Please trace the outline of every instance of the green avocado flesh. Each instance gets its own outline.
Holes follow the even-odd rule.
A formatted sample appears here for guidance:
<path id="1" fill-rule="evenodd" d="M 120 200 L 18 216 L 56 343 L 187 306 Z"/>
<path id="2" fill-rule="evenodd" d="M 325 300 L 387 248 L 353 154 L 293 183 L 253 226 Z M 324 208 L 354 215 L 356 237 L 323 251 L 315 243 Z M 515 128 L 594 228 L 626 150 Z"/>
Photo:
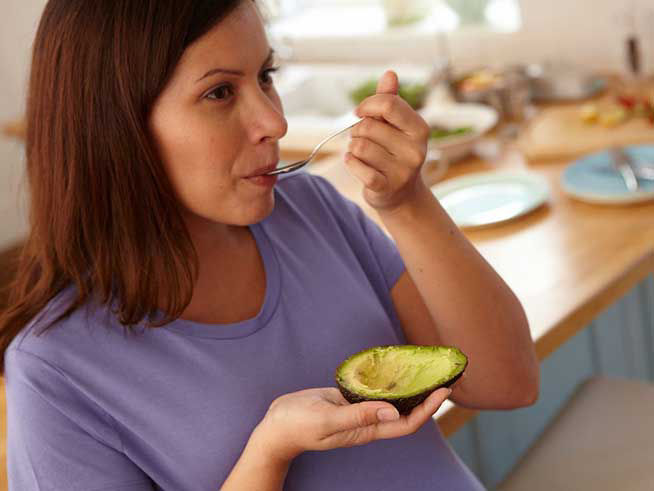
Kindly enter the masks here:
<path id="1" fill-rule="evenodd" d="M 350 356 L 337 368 L 336 381 L 345 398 L 350 402 L 359 402 L 368 400 L 387 401 L 397 407 L 401 414 L 405 414 L 426 399 L 429 394 L 441 387 L 446 387 L 454 383 L 462 374 L 467 364 L 467 357 L 455 347 L 438 346 L 393 345 L 373 347 Z"/>

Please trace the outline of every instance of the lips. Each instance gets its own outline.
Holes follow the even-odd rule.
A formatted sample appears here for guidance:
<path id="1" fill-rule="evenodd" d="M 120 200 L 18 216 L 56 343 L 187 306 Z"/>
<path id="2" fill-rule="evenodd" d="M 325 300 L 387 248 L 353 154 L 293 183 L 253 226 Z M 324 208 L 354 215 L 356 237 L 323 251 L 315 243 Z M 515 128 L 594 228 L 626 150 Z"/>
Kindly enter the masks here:
<path id="1" fill-rule="evenodd" d="M 247 176 L 245 176 L 249 178 L 256 177 L 264 175 L 269 172 L 276 169 L 278 164 L 277 161 L 273 163 L 260 168 L 256 170 Z"/>

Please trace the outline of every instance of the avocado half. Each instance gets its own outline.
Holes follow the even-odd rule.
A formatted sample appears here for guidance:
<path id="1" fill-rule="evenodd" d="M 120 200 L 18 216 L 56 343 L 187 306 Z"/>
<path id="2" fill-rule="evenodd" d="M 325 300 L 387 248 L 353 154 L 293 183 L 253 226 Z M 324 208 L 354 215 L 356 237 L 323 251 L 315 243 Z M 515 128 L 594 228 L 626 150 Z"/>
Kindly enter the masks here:
<path id="1" fill-rule="evenodd" d="M 424 401 L 432 392 L 442 387 L 449 387 L 463 374 L 468 362 L 467 357 L 456 347 L 444 346 L 390 345 L 370 348 L 354 354 L 341 363 L 336 372 L 336 382 L 345 399 L 351 403 L 366 401 L 381 401 L 388 402 L 397 408 L 400 414 L 408 414 L 415 407 Z"/>

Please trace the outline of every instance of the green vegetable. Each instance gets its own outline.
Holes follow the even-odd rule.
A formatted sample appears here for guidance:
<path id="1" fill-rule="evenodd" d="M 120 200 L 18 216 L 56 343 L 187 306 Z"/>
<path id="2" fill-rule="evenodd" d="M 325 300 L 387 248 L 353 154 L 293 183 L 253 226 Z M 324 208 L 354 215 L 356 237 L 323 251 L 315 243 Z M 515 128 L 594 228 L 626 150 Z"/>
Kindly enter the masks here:
<path id="1" fill-rule="evenodd" d="M 374 347 L 355 354 L 346 359 L 336 370 L 336 382 L 345 399 L 352 403 L 364 401 L 385 401 L 395 406 L 401 414 L 408 414 L 415 407 L 421 403 L 434 391 L 442 387 L 449 387 L 463 374 L 468 362 L 467 357 L 455 347 L 439 346 L 392 345 Z"/>
<path id="2" fill-rule="evenodd" d="M 438 139 L 458 135 L 463 135 L 472 132 L 473 128 L 469 126 L 461 127 L 450 129 L 439 127 L 433 127 L 432 126 L 429 139 Z"/>
<path id="3" fill-rule="evenodd" d="M 427 91 L 426 85 L 422 84 L 407 84 L 400 82 L 399 86 L 398 95 L 406 101 L 414 109 L 420 109 L 424 103 Z M 358 105 L 366 98 L 375 94 L 376 92 L 377 82 L 374 78 L 361 84 L 350 92 L 350 98 L 354 104 Z"/>
<path id="4" fill-rule="evenodd" d="M 400 97 L 404 99 L 413 109 L 419 109 L 423 105 L 426 94 L 426 86 L 423 84 L 404 84 L 400 83 L 398 92 Z"/>

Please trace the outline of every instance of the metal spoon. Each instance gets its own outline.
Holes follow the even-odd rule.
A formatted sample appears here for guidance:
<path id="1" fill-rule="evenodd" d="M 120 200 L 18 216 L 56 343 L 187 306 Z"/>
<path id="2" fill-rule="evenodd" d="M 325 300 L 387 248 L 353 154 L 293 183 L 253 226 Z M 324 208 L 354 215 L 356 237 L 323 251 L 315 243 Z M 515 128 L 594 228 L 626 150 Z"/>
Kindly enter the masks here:
<path id="1" fill-rule="evenodd" d="M 363 119 L 359 119 L 358 121 L 343 129 L 338 131 L 327 137 L 316 146 L 308 158 L 276 169 L 265 174 L 269 176 L 285 173 L 292 172 L 297 170 L 303 167 L 311 161 L 323 144 L 339 134 L 344 132 L 359 123 Z"/>

